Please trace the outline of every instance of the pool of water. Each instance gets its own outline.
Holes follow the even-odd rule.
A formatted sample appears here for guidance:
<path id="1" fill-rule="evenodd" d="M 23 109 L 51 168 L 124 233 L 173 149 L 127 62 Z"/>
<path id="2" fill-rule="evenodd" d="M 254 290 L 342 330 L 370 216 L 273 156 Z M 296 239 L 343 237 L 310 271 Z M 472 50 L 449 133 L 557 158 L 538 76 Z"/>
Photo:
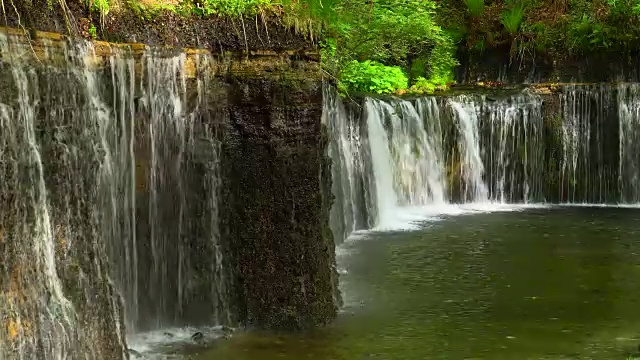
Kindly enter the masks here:
<path id="1" fill-rule="evenodd" d="M 256 332 L 236 333 L 229 339 L 213 342 L 208 347 L 189 351 L 191 358 L 199 360 L 302 359 L 623 359 L 636 352 L 640 341 L 640 209 L 596 207 L 554 207 L 448 217 L 424 223 L 420 229 L 411 231 L 371 233 L 355 237 L 338 250 L 345 307 L 335 324 L 327 328 L 303 334 L 283 335 Z"/>

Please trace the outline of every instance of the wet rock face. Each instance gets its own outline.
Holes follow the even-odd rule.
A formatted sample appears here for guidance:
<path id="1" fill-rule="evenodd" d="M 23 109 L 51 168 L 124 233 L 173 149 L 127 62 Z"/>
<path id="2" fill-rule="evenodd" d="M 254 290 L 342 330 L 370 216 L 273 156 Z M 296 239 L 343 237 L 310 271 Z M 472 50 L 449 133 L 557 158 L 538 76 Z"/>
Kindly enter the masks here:
<path id="1" fill-rule="evenodd" d="M 76 359 L 92 358 L 117 359 L 124 357 L 124 329 L 121 325 L 122 305 L 107 274 L 108 268 L 99 216 L 102 198 L 100 193 L 102 149 L 95 147 L 98 132 L 94 122 L 87 115 L 89 104 L 85 88 L 73 71 L 65 68 L 47 71 L 27 66 L 17 61 L 13 67 L 3 64 L 0 68 L 1 76 L 6 85 L 0 95 L 0 358 L 58 359 L 64 356 Z"/>
<path id="2" fill-rule="evenodd" d="M 263 78 L 231 79 L 228 96 L 229 122 L 225 127 L 223 149 L 224 157 L 222 166 L 227 180 L 223 202 L 232 250 L 237 261 L 239 316 L 249 325 L 264 328 L 291 329 L 305 328 L 327 322 L 336 315 L 336 303 L 334 298 L 335 258 L 333 239 L 328 231 L 328 210 L 323 202 L 320 171 L 325 159 L 321 124 L 322 104 L 322 88 L 320 79 L 316 76 L 310 79 Z"/>
<path id="3" fill-rule="evenodd" d="M 322 127 L 322 82 L 318 63 L 296 56 L 257 56 L 241 61 L 210 56 L 167 53 L 145 49 L 139 56 L 116 49 L 96 55 L 89 43 L 73 41 L 41 44 L 49 56 L 44 67 L 12 56 L 13 46 L 22 51 L 31 46 L 12 38 L 17 43 L 0 43 L 3 58 L 0 95 L 0 301 L 0 358 L 19 347 L 26 358 L 46 359 L 67 356 L 74 358 L 118 359 L 127 357 L 124 330 L 149 330 L 163 327 L 202 324 L 245 324 L 262 328 L 293 329 L 312 327 L 334 319 L 337 305 L 334 243 L 328 228 L 328 160 L 325 152 L 327 140 Z M 101 67 L 85 60 L 90 56 L 106 58 Z M 189 63 L 196 65 L 191 72 L 185 70 Z"/>
<path id="4" fill-rule="evenodd" d="M 457 53 L 461 64 L 456 69 L 456 81 L 463 84 L 480 82 L 495 81 L 507 84 L 568 82 L 608 82 L 623 81 L 636 82 L 640 80 L 640 63 L 637 50 L 633 50 L 622 54 L 618 52 L 606 51 L 581 54 L 536 55 L 520 57 L 511 55 L 510 46 L 486 50 L 480 53 L 466 49 L 462 49 Z"/>

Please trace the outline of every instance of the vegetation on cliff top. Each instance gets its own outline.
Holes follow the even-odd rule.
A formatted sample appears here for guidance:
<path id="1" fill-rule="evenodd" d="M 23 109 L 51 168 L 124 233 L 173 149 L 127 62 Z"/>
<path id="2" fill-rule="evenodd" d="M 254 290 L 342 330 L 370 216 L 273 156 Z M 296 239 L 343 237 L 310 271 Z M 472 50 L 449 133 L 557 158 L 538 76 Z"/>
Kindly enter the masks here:
<path id="1" fill-rule="evenodd" d="M 550 55 L 553 59 L 598 51 L 627 51 L 640 47 L 640 0 L 435 0 L 415 1 L 373 0 L 357 1 L 343 0 L 336 2 L 335 18 L 328 21 L 325 30 L 325 63 L 341 82 L 343 91 L 392 92 L 431 92 L 445 88 L 453 82 L 453 69 L 456 65 L 455 52 L 458 47 L 472 52 L 480 53 L 490 49 L 502 49 L 509 52 L 512 59 Z M 406 81 L 400 77 L 400 71 L 406 76 Z"/>
<path id="2" fill-rule="evenodd" d="M 428 93 L 447 88 L 453 81 L 453 69 L 458 63 L 455 57 L 456 51 L 460 46 L 472 52 L 481 52 L 494 48 L 504 49 L 514 58 L 534 57 L 547 54 L 557 57 L 596 51 L 618 51 L 640 47 L 640 0 L 80 0 L 101 18 L 114 9 L 128 9 L 146 18 L 164 11 L 195 17 L 231 17 L 246 21 L 274 19 L 308 34 L 313 40 L 320 39 L 323 66 L 328 75 L 336 79 L 341 92 L 396 93 Z M 47 0 L 49 4 L 66 0 Z"/>

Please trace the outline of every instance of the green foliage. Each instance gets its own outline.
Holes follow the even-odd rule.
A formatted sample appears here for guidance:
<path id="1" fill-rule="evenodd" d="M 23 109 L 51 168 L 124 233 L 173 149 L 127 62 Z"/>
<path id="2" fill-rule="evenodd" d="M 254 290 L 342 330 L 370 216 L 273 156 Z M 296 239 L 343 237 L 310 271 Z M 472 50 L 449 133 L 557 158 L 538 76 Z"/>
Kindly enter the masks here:
<path id="1" fill-rule="evenodd" d="M 502 24 L 509 34 L 513 35 L 517 34 L 524 17 L 524 6 L 521 4 L 516 4 L 501 14 L 501 22 Z"/>
<path id="2" fill-rule="evenodd" d="M 406 89 L 408 84 L 408 79 L 400 67 L 394 66 L 388 66 L 372 61 L 368 60 L 361 62 L 355 60 L 348 62 L 342 71 L 339 88 L 343 92 L 354 92 L 375 93 L 380 94 L 397 92 L 395 91 Z"/>
<path id="3" fill-rule="evenodd" d="M 520 27 L 520 32 L 532 34 L 534 39 L 532 45 L 537 51 L 546 51 L 561 46 L 563 37 L 566 36 L 566 29 L 562 26 L 554 26 L 556 27 L 549 26 L 541 22 L 531 24 L 523 23 Z"/>
<path id="4" fill-rule="evenodd" d="M 458 62 L 455 58 L 455 46 L 452 41 L 445 40 L 434 48 L 430 55 L 428 64 L 429 66 L 429 81 L 435 85 L 440 87 L 444 86 L 445 87 L 454 82 L 454 76 L 453 71 L 454 67 L 458 65 Z"/>
<path id="5" fill-rule="evenodd" d="M 610 14 L 612 17 L 623 16 L 621 17 L 627 16 L 633 13 L 634 9 L 638 4 L 638 0 L 607 0 L 607 4 L 609 8 Z"/>
<path id="6" fill-rule="evenodd" d="M 632 13 L 635 15 L 640 15 L 640 0 L 637 0 L 637 1 L 633 7 L 632 9 Z"/>
<path id="7" fill-rule="evenodd" d="M 485 4 L 484 0 L 464 0 L 464 2 L 470 15 L 475 17 L 479 17 L 483 13 L 485 5 Z"/>
<path id="8" fill-rule="evenodd" d="M 427 79 L 423 77 L 418 77 L 414 83 L 409 90 L 411 94 L 427 94 L 435 92 L 438 87 L 438 85 Z"/>
<path id="9" fill-rule="evenodd" d="M 332 20 L 327 22 L 325 33 L 328 39 L 323 47 L 322 54 L 326 69 L 337 76 L 343 85 L 342 89 L 348 91 L 360 91 L 381 93 L 407 89 L 407 75 L 400 69 L 407 68 L 409 63 L 423 64 L 421 72 L 418 68 L 409 69 L 412 73 L 412 77 L 425 76 L 427 70 L 430 74 L 429 80 L 435 76 L 438 84 L 451 77 L 452 69 L 457 63 L 454 56 L 454 45 L 449 34 L 434 22 L 434 16 L 437 6 L 433 0 L 373 0 L 363 7 L 362 3 L 342 0 L 337 2 L 333 8 Z"/>
<path id="10" fill-rule="evenodd" d="M 144 3 L 140 1 L 136 0 L 128 0 L 128 7 L 135 13 L 139 16 L 143 18 L 148 20 L 161 13 L 167 11 L 179 14 L 185 16 L 187 16 L 195 12 L 194 10 L 195 8 L 188 3 L 183 3 L 177 6 L 172 4 L 150 2 L 152 3 Z"/>
<path id="11" fill-rule="evenodd" d="M 575 49 L 586 49 L 609 48 L 612 44 L 611 33 L 612 29 L 607 25 L 585 14 L 576 21 L 571 21 L 567 34 L 567 38 L 570 48 Z"/>
<path id="12" fill-rule="evenodd" d="M 97 30 L 96 26 L 92 23 L 88 31 L 90 35 L 93 39 L 97 39 Z"/>
<path id="13" fill-rule="evenodd" d="M 328 24 L 328 33 L 337 40 L 339 50 L 349 57 L 360 60 L 369 59 L 392 64 L 402 63 L 408 55 L 415 56 L 425 53 L 445 36 L 441 28 L 434 23 L 433 16 L 436 7 L 434 2 L 430 0 L 373 0 L 370 5 L 363 8 L 362 3 L 346 2 L 336 8 L 337 21 Z"/>
<path id="14" fill-rule="evenodd" d="M 271 0 L 203 0 L 194 8 L 194 12 L 199 15 L 206 16 L 214 15 L 235 17 L 248 16 L 253 16 L 275 5 Z"/>
<path id="15" fill-rule="evenodd" d="M 409 79 L 416 79 L 420 77 L 424 77 L 427 73 L 429 68 L 428 67 L 428 62 L 429 58 L 425 57 L 420 57 L 413 60 L 409 69 Z"/>
<path id="16" fill-rule="evenodd" d="M 427 64 L 429 76 L 426 78 L 422 76 L 417 77 L 415 83 L 410 87 L 410 92 L 419 94 L 432 93 L 437 90 L 446 90 L 450 84 L 454 82 L 454 76 L 453 69 L 458 63 L 454 57 L 455 47 L 453 42 L 441 44 L 435 47 L 431 53 Z"/>
<path id="17" fill-rule="evenodd" d="M 90 10 L 98 12 L 102 15 L 104 16 L 104 15 L 108 14 L 110 8 L 109 1 L 110 0 L 86 0 Z"/>

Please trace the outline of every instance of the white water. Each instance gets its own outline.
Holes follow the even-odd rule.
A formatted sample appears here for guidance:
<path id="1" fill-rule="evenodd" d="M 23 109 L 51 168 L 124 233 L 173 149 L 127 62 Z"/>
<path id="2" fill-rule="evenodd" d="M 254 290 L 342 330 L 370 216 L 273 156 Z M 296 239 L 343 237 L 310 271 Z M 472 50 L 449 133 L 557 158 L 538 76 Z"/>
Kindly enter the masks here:
<path id="1" fill-rule="evenodd" d="M 29 261 L 36 261 L 33 265 L 34 269 L 38 274 L 38 281 L 43 288 L 43 292 L 50 294 L 51 298 L 41 315 L 39 325 L 44 329 L 43 340 L 46 344 L 43 349 L 45 357 L 53 359 L 64 359 L 71 351 L 73 330 L 76 325 L 74 308 L 63 292 L 62 284 L 57 272 L 55 261 L 55 240 L 53 234 L 53 227 L 50 217 L 47 190 L 44 178 L 44 169 L 39 146 L 36 140 L 35 127 L 36 118 L 35 109 L 37 99 L 32 96 L 31 88 L 35 86 L 35 80 L 22 63 L 16 62 L 12 68 L 12 73 L 17 89 L 17 102 L 18 108 L 13 117 L 5 119 L 5 123 L 16 122 L 9 125 L 18 130 L 15 135 L 23 138 L 18 140 L 23 148 L 22 159 L 29 168 L 30 177 L 29 181 L 33 186 L 30 199 L 34 217 L 32 227 L 27 233 L 23 234 L 25 242 L 19 251 L 36 256 Z M 17 345 L 20 358 L 33 352 L 36 349 L 29 349 L 24 353 L 22 347 L 36 347 L 34 339 L 22 338 L 25 343 Z M 17 323 L 21 327 L 25 326 L 31 319 L 21 319 L 19 314 L 24 309 L 14 309 L 17 318 L 8 320 Z M 8 42 L 4 35 L 0 34 L 0 46 L 3 54 L 11 54 Z M 36 294 L 40 296 L 45 294 Z"/>
<path id="2" fill-rule="evenodd" d="M 331 215 L 332 231 L 336 241 L 341 242 L 350 234 L 360 229 L 369 228 L 374 221 L 366 212 L 371 197 L 369 191 L 360 191 L 361 184 L 365 184 L 364 189 L 374 188 L 368 185 L 371 177 L 365 176 L 368 169 L 365 160 L 368 156 L 366 149 L 367 139 L 365 131 L 361 131 L 360 127 L 355 122 L 343 121 L 348 118 L 346 110 L 339 96 L 328 87 L 324 87 L 323 95 L 324 103 L 322 121 L 331 132 L 332 139 L 328 147 L 328 155 L 332 160 L 332 191 L 335 197 L 334 201 L 338 205 L 331 207 Z"/>
<path id="3" fill-rule="evenodd" d="M 512 203 L 518 197 L 525 203 L 529 203 L 536 195 L 542 192 L 542 182 L 539 172 L 544 169 L 544 154 L 539 150 L 544 148 L 542 136 L 544 128 L 542 112 L 542 101 L 538 96 L 526 94 L 528 95 L 514 97 L 508 102 L 499 102 L 491 104 L 487 118 L 487 125 L 489 129 L 489 139 L 484 143 L 491 151 L 485 163 L 487 171 L 490 175 L 485 181 L 492 185 L 491 194 L 491 200 L 502 203 Z"/>
<path id="4" fill-rule="evenodd" d="M 458 120 L 457 124 L 461 135 L 459 138 L 459 148 L 462 153 L 460 164 L 460 170 L 465 183 L 464 194 L 464 199 L 473 202 L 484 202 L 488 201 L 488 192 L 487 187 L 484 181 L 484 164 L 480 155 L 479 130 L 479 122 L 476 108 L 474 102 L 463 97 L 458 100 L 454 99 L 450 100 L 450 104 L 454 111 Z"/>
<path id="5" fill-rule="evenodd" d="M 411 204 L 444 204 L 448 202 L 448 187 L 445 170 L 446 166 L 445 156 L 443 142 L 443 134 L 440 116 L 440 106 L 434 97 L 417 99 L 415 111 L 411 111 L 413 108 L 406 102 L 407 111 L 411 112 L 413 117 L 413 122 L 419 134 L 419 139 L 425 151 L 418 152 L 416 159 L 422 166 L 419 166 L 421 179 L 416 180 L 418 189 L 426 182 L 427 188 L 423 190 L 431 195 L 427 198 L 422 197 L 417 201 L 412 201 Z"/>
<path id="6" fill-rule="evenodd" d="M 94 49 L 87 43 L 66 44 L 59 50 L 68 61 L 68 65 L 51 71 L 46 78 L 30 61 L 30 48 L 0 34 L 0 52 L 10 70 L 11 88 L 17 96 L 1 99 L 0 110 L 0 224 L 0 238 L 6 236 L 11 240 L 6 243 L 3 265 L 9 272 L 2 274 L 3 278 L 12 280 L 0 293 L 0 316 L 7 325 L 0 330 L 0 358 L 93 359 L 125 355 L 123 332 L 120 326 L 120 310 L 105 264 L 104 243 L 99 223 L 103 220 L 99 213 L 105 193 L 110 191 L 104 183 L 114 176 L 108 133 L 112 125 L 108 109 L 100 99 L 97 77 L 87 62 Z M 109 348 L 100 346 L 99 342 L 112 342 Z M 107 205 L 105 214 L 113 207 Z"/>
<path id="7" fill-rule="evenodd" d="M 369 99 L 365 103 L 365 110 L 367 114 L 367 121 L 366 119 L 373 169 L 373 175 L 375 179 L 376 218 L 375 227 L 385 227 L 394 222 L 395 212 L 398 202 L 393 182 L 393 171 L 392 166 L 393 162 L 389 146 L 389 140 L 386 131 L 384 127 L 383 120 L 380 116 L 382 103 Z"/>
<path id="8" fill-rule="evenodd" d="M 343 223 L 355 224 L 360 218 L 374 218 L 373 222 L 365 225 L 344 227 L 336 240 L 340 243 L 351 234 L 370 229 L 379 230 L 410 229 L 440 214 L 466 213 L 471 207 L 483 211 L 510 210 L 522 206 L 510 204 L 581 203 L 616 203 L 630 204 L 640 202 L 640 156 L 640 92 L 634 84 L 610 86 L 565 87 L 559 94 L 560 111 L 543 102 L 542 97 L 527 91 L 495 99 L 479 95 L 465 95 L 446 98 L 428 97 L 410 101 L 395 99 L 382 100 L 368 99 L 364 102 L 364 117 L 360 119 L 356 108 L 344 107 L 338 99 L 331 104 L 325 104 L 325 113 L 338 103 L 342 108 L 332 112 L 328 124 L 332 137 L 330 156 L 334 159 L 334 194 L 337 198 L 331 215 L 339 213 Z M 336 230 L 336 217 L 332 216 L 331 228 Z M 339 197 L 348 193 L 348 205 Z M 556 111 L 555 115 L 544 113 L 550 109 Z"/>
<path id="9" fill-rule="evenodd" d="M 640 86 L 637 84 L 622 84 L 618 90 L 618 109 L 620 121 L 619 125 L 620 137 L 620 157 L 619 180 L 622 191 L 622 202 L 631 203 L 640 203 Z"/>
<path id="10" fill-rule="evenodd" d="M 207 102 L 208 75 L 198 73 L 194 93 L 188 93 L 184 71 L 185 55 L 147 49 L 142 56 L 142 72 L 138 71 L 129 50 L 113 50 L 106 69 L 95 69 L 92 45 L 83 41 L 44 48 L 53 57 L 67 60 L 61 64 L 46 66 L 32 59 L 30 46 L 14 43 L 0 32 L 0 67 L 8 72 L 3 80 L 8 88 L 0 94 L 0 234 L 2 279 L 9 279 L 0 290 L 0 358 L 94 359 L 126 357 L 125 335 L 138 340 L 140 330 L 160 331 L 169 326 L 233 324 L 229 294 L 232 290 L 219 228 L 219 196 L 222 188 L 220 164 L 221 146 Z M 196 66 L 206 66 L 207 57 L 195 58 Z M 128 335 L 120 320 L 124 316 Z"/>
<path id="11" fill-rule="evenodd" d="M 133 350 L 131 359 L 160 360 L 185 359 L 185 355 L 180 355 L 180 351 L 192 348 L 202 347 L 215 341 L 230 336 L 233 330 L 218 326 L 210 327 L 169 327 L 153 331 L 144 332 L 133 335 L 128 339 L 129 348 Z M 197 342 L 192 340 L 192 336 L 198 332 L 203 333 L 203 338 Z"/>
<path id="12" fill-rule="evenodd" d="M 562 181 L 567 184 L 567 188 L 563 190 L 564 192 L 563 196 L 567 198 L 569 202 L 573 202 L 579 195 L 574 184 L 576 179 L 580 176 L 580 172 L 584 172 L 584 164 L 589 153 L 591 132 L 589 117 L 591 116 L 590 95 L 590 90 L 584 91 L 575 91 L 575 88 L 569 88 L 560 96 L 563 113 L 562 131 L 563 145 Z"/>

